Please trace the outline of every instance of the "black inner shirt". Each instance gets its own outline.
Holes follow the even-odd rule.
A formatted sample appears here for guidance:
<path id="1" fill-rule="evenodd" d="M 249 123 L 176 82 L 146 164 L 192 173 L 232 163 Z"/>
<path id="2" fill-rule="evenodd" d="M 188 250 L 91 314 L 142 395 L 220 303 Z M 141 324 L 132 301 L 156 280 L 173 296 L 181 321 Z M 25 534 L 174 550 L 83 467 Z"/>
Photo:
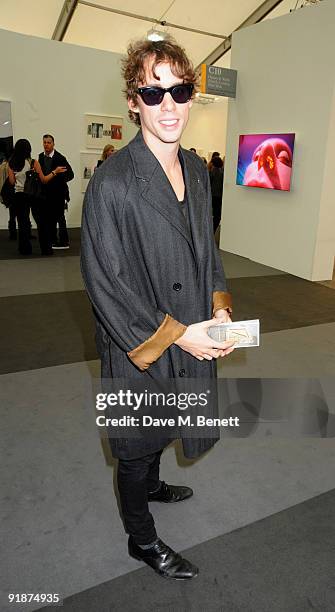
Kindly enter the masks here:
<path id="1" fill-rule="evenodd" d="M 179 205 L 187 223 L 188 227 L 190 228 L 189 218 L 188 209 L 188 205 L 186 187 L 184 169 L 184 165 L 182 157 L 180 153 L 178 153 L 178 156 L 180 163 L 182 171 L 185 189 L 184 195 L 184 199 L 182 201 L 178 200 L 177 199 L 178 205 Z"/>

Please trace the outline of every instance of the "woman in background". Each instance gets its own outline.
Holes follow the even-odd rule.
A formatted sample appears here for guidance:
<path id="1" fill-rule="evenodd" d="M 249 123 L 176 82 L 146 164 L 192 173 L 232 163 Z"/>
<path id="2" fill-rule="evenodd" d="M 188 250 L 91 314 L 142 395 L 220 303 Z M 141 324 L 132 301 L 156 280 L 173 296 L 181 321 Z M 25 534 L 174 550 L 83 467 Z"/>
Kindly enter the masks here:
<path id="1" fill-rule="evenodd" d="M 98 161 L 97 166 L 98 168 L 105 160 L 116 152 L 114 145 L 110 144 L 106 144 L 103 150 L 101 159 Z"/>
<path id="2" fill-rule="evenodd" d="M 42 255 L 52 255 L 51 238 L 49 234 L 46 216 L 42 208 L 47 206 L 47 202 L 42 200 L 33 200 L 24 192 L 24 188 L 26 179 L 26 174 L 30 169 L 34 169 L 42 183 L 46 184 L 58 174 L 66 171 L 66 168 L 60 166 L 45 176 L 38 161 L 31 158 L 31 146 L 28 140 L 24 139 L 19 139 L 16 143 L 12 154 L 8 162 L 8 176 L 10 184 L 14 186 L 14 197 L 13 204 L 18 223 L 18 245 L 19 253 L 23 255 L 29 255 L 33 252 L 30 240 L 30 207 L 37 226 L 40 246 Z"/>

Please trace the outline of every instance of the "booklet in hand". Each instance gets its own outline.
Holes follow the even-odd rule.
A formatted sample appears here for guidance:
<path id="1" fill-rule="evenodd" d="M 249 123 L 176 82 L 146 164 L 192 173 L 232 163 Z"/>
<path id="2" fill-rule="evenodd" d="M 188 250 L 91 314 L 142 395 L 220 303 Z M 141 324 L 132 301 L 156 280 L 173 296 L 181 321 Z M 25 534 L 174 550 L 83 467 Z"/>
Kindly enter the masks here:
<path id="1" fill-rule="evenodd" d="M 235 342 L 235 348 L 242 348 L 259 346 L 259 332 L 260 324 L 258 319 L 256 320 L 248 320 L 222 324 L 209 327 L 207 333 L 212 339 L 218 342 L 222 342 L 234 340 Z"/>

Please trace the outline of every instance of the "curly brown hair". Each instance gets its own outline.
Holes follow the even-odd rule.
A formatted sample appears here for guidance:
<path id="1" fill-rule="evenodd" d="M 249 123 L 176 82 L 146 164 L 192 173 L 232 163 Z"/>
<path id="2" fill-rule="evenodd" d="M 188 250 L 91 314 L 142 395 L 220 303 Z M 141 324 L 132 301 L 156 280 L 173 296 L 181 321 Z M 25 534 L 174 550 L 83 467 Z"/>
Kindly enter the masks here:
<path id="1" fill-rule="evenodd" d="M 192 63 L 188 58 L 185 51 L 176 41 L 172 36 L 167 36 L 164 40 L 158 41 L 152 41 L 145 39 L 141 39 L 134 42 L 130 43 L 127 49 L 127 55 L 122 61 L 122 74 L 125 80 L 125 89 L 123 90 L 127 99 L 131 99 L 135 103 L 137 103 L 137 90 L 140 83 L 144 83 L 145 79 L 145 70 L 147 62 L 153 57 L 152 71 L 154 78 L 158 78 L 154 71 L 157 65 L 163 62 L 169 62 L 173 74 L 179 78 L 182 78 L 185 83 L 191 83 L 196 87 L 198 83 L 198 78 Z M 141 125 L 139 114 L 129 110 L 128 113 L 130 119 L 137 125 Z"/>

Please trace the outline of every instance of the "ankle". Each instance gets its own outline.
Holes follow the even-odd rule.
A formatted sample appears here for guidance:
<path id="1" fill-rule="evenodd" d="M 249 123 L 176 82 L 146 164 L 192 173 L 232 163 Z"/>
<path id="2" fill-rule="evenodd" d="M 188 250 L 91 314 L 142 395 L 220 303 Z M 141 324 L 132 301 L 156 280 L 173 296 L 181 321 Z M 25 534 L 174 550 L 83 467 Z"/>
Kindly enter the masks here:
<path id="1" fill-rule="evenodd" d="M 154 541 L 148 544 L 137 544 L 138 547 L 143 550 L 147 550 L 151 548 L 158 542 L 158 538 L 157 537 Z"/>
<path id="2" fill-rule="evenodd" d="M 153 494 L 158 493 L 161 489 L 163 483 L 161 482 L 163 481 L 159 481 L 159 483 L 158 487 L 154 490 L 152 490 L 148 492 L 150 495 Z"/>

